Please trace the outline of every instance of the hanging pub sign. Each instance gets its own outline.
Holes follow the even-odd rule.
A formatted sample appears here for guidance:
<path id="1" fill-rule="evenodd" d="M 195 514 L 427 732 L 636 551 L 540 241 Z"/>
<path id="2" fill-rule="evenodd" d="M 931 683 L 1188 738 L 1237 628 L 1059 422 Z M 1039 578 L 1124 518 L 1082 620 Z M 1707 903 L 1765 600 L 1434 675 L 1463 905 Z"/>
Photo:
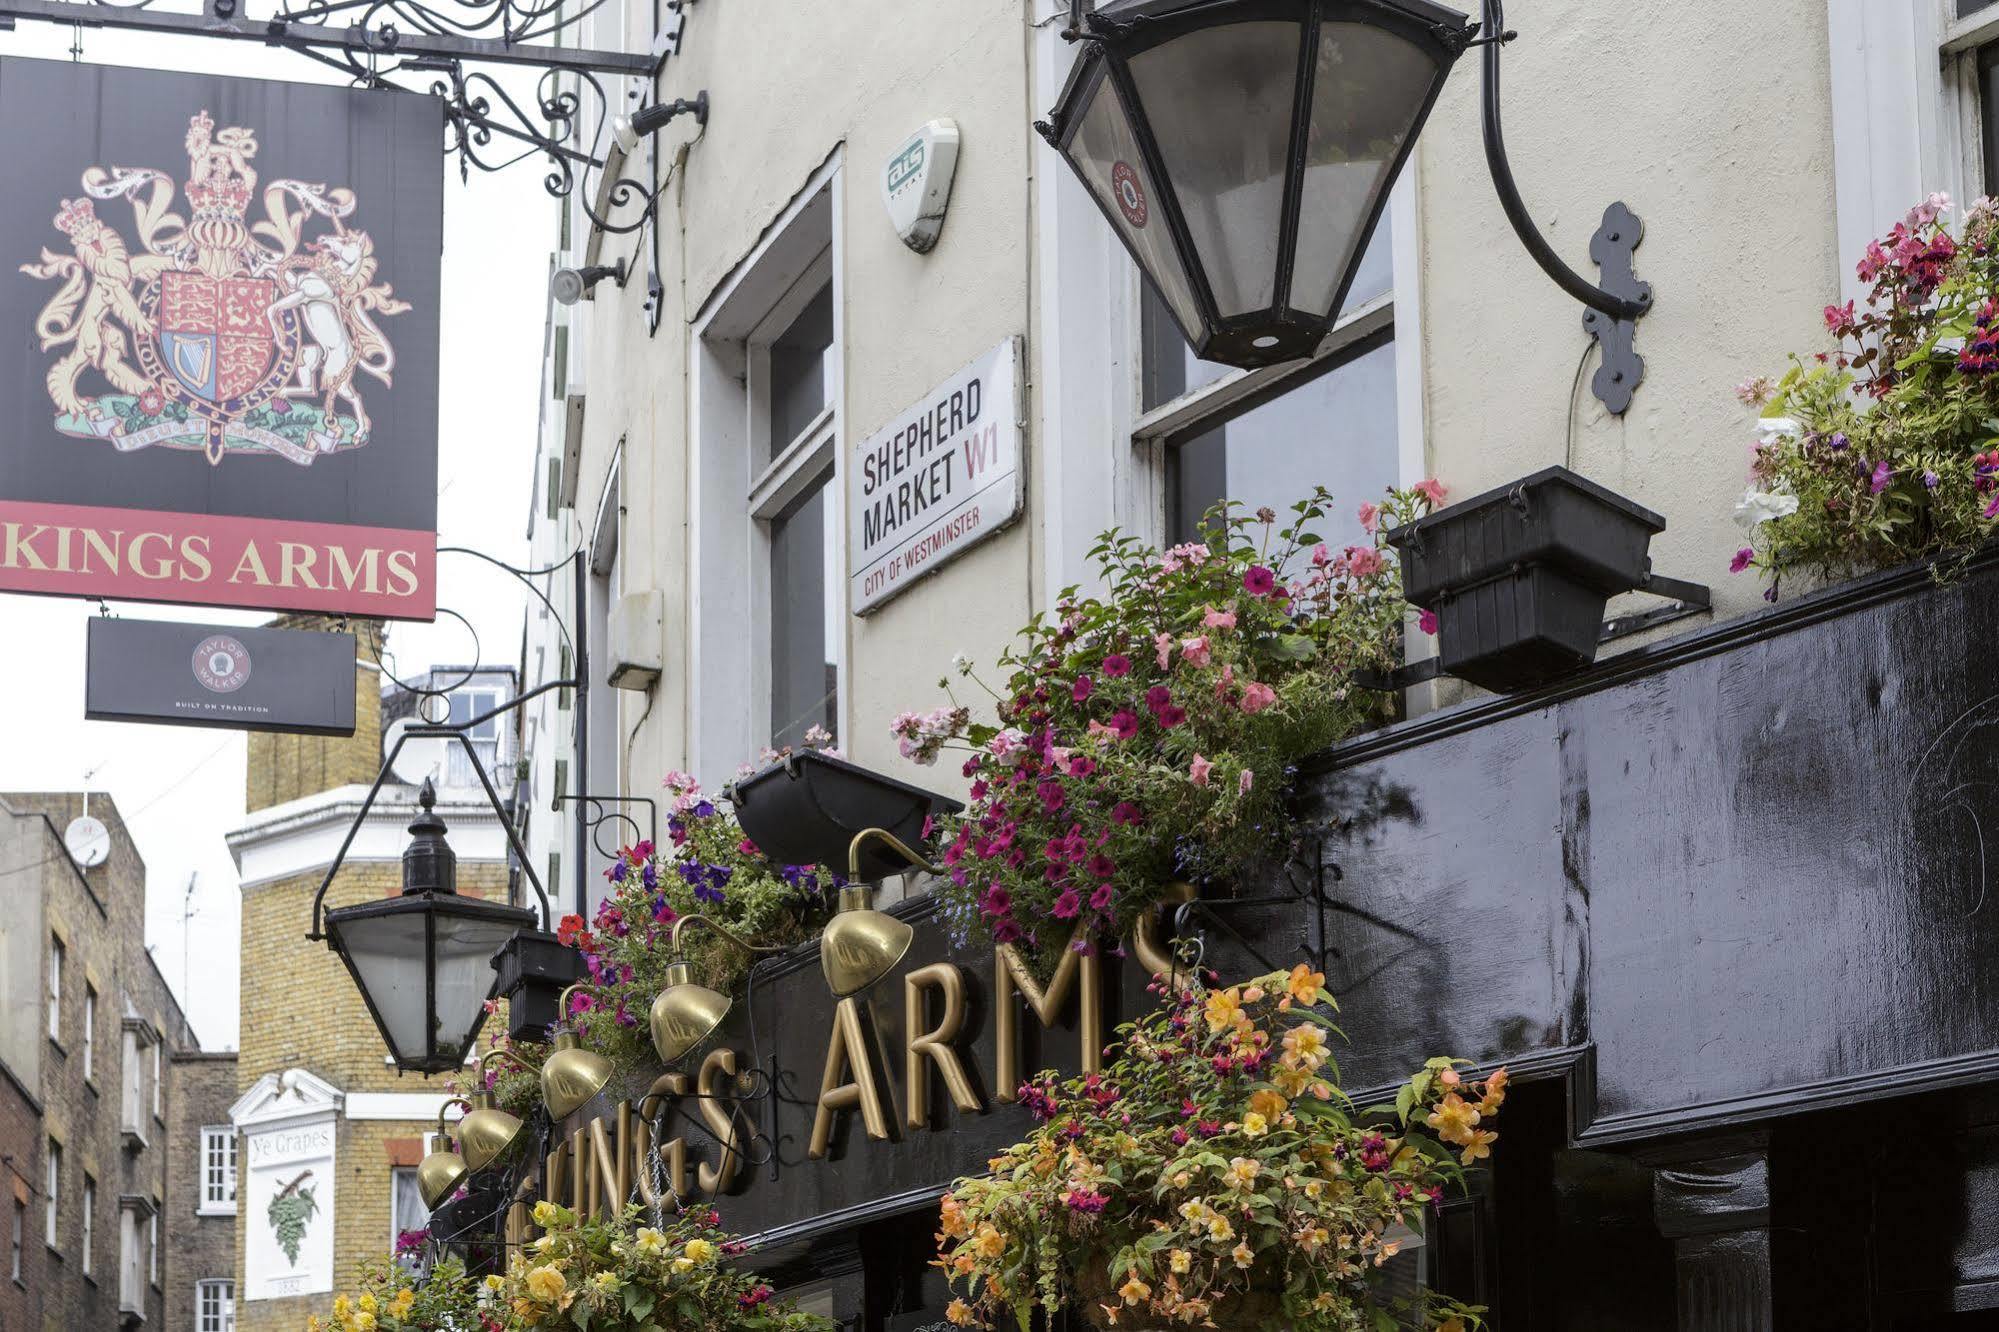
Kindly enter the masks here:
<path id="1" fill-rule="evenodd" d="M 956 373 L 866 439 L 849 470 L 849 536 L 850 604 L 855 613 L 867 613 L 1008 525 L 1020 513 L 1023 499 L 1020 394 L 1021 339 L 1013 336 Z"/>
<path id="2" fill-rule="evenodd" d="M 92 719 L 344 736 L 355 730 L 357 640 L 351 633 L 279 628 L 196 624 L 99 616 L 88 621 L 85 716 Z"/>
<path id="3" fill-rule="evenodd" d="M 9 349 L 0 380 L 0 591 L 433 618 L 437 474 L 437 370 L 443 133 L 441 101 L 423 96 L 9 58 L 0 62 L 0 123 L 34 127 L 11 140 L 0 220 L 0 338 Z"/>

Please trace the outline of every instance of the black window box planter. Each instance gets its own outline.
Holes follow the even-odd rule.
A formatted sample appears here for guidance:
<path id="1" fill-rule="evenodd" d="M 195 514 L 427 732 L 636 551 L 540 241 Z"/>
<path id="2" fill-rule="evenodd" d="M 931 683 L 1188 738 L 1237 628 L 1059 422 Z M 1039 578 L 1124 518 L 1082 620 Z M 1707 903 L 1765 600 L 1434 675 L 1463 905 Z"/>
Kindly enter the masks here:
<path id="1" fill-rule="evenodd" d="M 1411 603 L 1437 613 L 1442 670 L 1497 693 L 1531 688 L 1592 663 L 1601 637 L 1604 607 L 1610 596 L 1644 586 L 1649 574 L 1649 540 L 1666 526 L 1662 517 L 1558 465 L 1446 508 L 1388 533 L 1388 541 L 1400 551 L 1404 594 Z"/>
<path id="2" fill-rule="evenodd" d="M 581 951 L 561 944 L 554 935 L 543 931 L 520 930 L 492 957 L 491 964 L 497 974 L 492 993 L 508 1002 L 508 1036 L 517 1040 L 546 1041 L 549 1028 L 559 1019 L 558 1004 L 562 989 L 584 977 L 585 965 Z"/>
<path id="3" fill-rule="evenodd" d="M 962 803 L 816 751 L 797 752 L 734 784 L 728 793 L 743 831 L 763 855 L 782 865 L 821 865 L 843 875 L 848 872 L 848 847 L 854 836 L 867 828 L 881 828 L 913 848 L 921 848 L 928 816 L 962 810 Z M 859 861 L 860 877 L 868 883 L 911 868 L 905 859 L 878 842 L 864 848 Z"/>

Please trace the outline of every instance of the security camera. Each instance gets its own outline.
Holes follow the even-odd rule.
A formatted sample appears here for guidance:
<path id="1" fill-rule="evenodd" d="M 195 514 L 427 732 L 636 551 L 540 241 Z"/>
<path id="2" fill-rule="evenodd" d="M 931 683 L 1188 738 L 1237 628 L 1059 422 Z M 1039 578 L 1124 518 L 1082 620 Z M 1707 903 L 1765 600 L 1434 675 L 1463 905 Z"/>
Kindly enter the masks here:
<path id="1" fill-rule="evenodd" d="M 642 139 L 656 133 L 674 118 L 682 114 L 693 114 L 698 124 L 705 126 L 709 109 L 708 93 L 704 90 L 691 99 L 680 98 L 670 102 L 656 103 L 646 106 L 629 116 L 621 115 L 614 117 L 611 124 L 613 137 L 620 149 L 627 155 L 634 153 Z"/>
<path id="2" fill-rule="evenodd" d="M 590 295 L 595 285 L 604 278 L 611 277 L 620 288 L 626 279 L 623 261 L 610 265 L 592 265 L 581 268 L 559 268 L 553 275 L 551 281 L 551 295 L 556 302 L 566 306 L 575 304 Z"/>

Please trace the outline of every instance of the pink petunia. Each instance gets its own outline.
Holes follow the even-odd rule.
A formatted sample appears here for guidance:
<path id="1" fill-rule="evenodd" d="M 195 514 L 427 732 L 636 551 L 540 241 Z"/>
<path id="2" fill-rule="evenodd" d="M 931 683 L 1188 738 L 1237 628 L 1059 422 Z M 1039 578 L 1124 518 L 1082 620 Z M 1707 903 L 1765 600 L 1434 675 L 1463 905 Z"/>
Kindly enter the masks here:
<path id="1" fill-rule="evenodd" d="M 1446 496 L 1446 488 L 1436 478 L 1428 478 L 1415 484 L 1412 488 L 1415 492 L 1425 497 L 1434 506 L 1443 504 Z"/>
<path id="2" fill-rule="evenodd" d="M 1130 659 L 1122 654 L 1112 654 L 1105 657 L 1102 664 L 1102 673 L 1109 678 L 1121 678 L 1129 674 L 1131 667 Z"/>
<path id="3" fill-rule="evenodd" d="M 1196 786 L 1207 787 L 1210 781 L 1210 774 L 1213 764 L 1201 754 L 1196 753 L 1190 763 L 1190 778 Z"/>
<path id="4" fill-rule="evenodd" d="M 1254 775 L 1253 770 L 1245 769 L 1239 774 L 1238 793 L 1245 796 L 1250 793 L 1254 782 Z"/>
<path id="5" fill-rule="evenodd" d="M 1275 586 L 1275 576 L 1269 568 L 1261 565 L 1253 565 L 1243 574 L 1242 585 L 1251 596 L 1262 597 L 1269 595 Z"/>
<path id="6" fill-rule="evenodd" d="M 1358 519 L 1364 531 L 1370 534 L 1376 533 L 1380 510 L 1374 503 L 1363 503 L 1358 509 Z"/>
<path id="7" fill-rule="evenodd" d="M 1745 547 L 1738 550 L 1730 561 L 1729 570 L 1732 574 L 1741 572 L 1750 567 L 1754 558 L 1753 548 Z"/>
<path id="8" fill-rule="evenodd" d="M 1185 709 L 1177 705 L 1169 705 L 1156 712 L 1156 718 L 1163 729 L 1173 729 L 1184 723 L 1186 716 Z"/>
<path id="9" fill-rule="evenodd" d="M 1197 668 L 1204 668 L 1210 663 L 1211 657 L 1209 639 L 1204 635 L 1183 640 L 1181 644 L 1183 659 L 1189 664 Z"/>
<path id="10" fill-rule="evenodd" d="M 1243 686 L 1243 695 L 1240 705 L 1241 709 L 1245 714 L 1254 715 L 1274 704 L 1276 697 L 1274 689 L 1265 683 L 1252 681 Z"/>
<path id="11" fill-rule="evenodd" d="M 1089 698 L 1093 689 L 1093 682 L 1089 676 L 1085 675 L 1077 678 L 1072 686 L 1071 694 L 1073 702 L 1082 703 Z"/>
<path id="12" fill-rule="evenodd" d="M 1160 633 L 1155 636 L 1154 643 L 1158 669 L 1163 670 L 1167 669 L 1174 641 L 1171 635 L 1166 633 Z"/>
<path id="13" fill-rule="evenodd" d="M 1121 740 L 1130 738 L 1138 731 L 1138 720 L 1135 714 L 1127 709 L 1121 709 L 1110 718 L 1109 729 Z"/>
<path id="14" fill-rule="evenodd" d="M 1327 545 L 1321 542 L 1314 547 L 1311 557 L 1311 563 L 1317 569 L 1322 569 L 1331 563 L 1333 558 Z"/>
<path id="15" fill-rule="evenodd" d="M 1222 630 L 1233 630 L 1237 624 L 1237 617 L 1233 610 L 1219 610 L 1211 607 L 1207 609 L 1204 618 L 1204 627 Z"/>
<path id="16" fill-rule="evenodd" d="M 1363 578 L 1382 572 L 1386 567 L 1386 560 L 1380 552 L 1372 547 L 1350 546 L 1342 554 L 1348 571 L 1354 578 Z"/>

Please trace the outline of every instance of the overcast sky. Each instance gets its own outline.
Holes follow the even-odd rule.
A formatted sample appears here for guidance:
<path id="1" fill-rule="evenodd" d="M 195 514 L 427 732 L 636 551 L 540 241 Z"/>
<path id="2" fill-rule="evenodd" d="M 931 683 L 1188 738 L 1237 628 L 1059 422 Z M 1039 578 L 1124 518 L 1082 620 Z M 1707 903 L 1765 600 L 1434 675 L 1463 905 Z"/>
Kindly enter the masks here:
<path id="1" fill-rule="evenodd" d="M 130 823 L 147 866 L 147 943 L 207 1049 L 234 1049 L 238 1039 L 238 896 L 234 868 L 222 837 L 244 818 L 245 736 L 237 732 L 84 721 L 84 622 L 95 604 L 0 594 L 0 722 L 0 790 L 80 790 L 108 792 Z M 517 564 L 525 554 L 548 255 L 556 212 L 541 183 L 545 170 L 530 159 L 494 176 L 475 172 L 466 186 L 447 162 L 441 326 L 440 544 L 471 546 Z M 84 61 L 106 65 L 190 70 L 307 82 L 341 82 L 333 72 L 302 56 L 249 44 L 88 30 L 80 34 Z M 466 557 L 440 557 L 438 601 L 472 619 L 486 660 L 511 665 L 518 653 L 522 593 L 508 578 Z M 432 626 L 395 625 L 389 637 L 397 671 L 409 675 L 431 662 L 465 663 L 475 652 L 470 634 L 447 618 Z M 15 32 L 0 33 L 0 55 L 68 59 L 76 30 L 23 21 Z M 268 615 L 112 603 L 117 615 L 255 624 Z"/>

